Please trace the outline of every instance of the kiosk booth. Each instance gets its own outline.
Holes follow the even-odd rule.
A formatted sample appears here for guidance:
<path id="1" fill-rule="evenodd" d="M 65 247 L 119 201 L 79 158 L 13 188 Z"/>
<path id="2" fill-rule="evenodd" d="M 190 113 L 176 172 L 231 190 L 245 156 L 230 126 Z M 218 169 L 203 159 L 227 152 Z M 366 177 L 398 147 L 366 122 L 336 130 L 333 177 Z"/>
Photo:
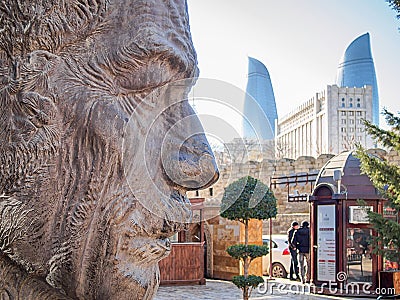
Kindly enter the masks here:
<path id="1" fill-rule="evenodd" d="M 311 283 L 320 289 L 318 291 L 326 294 L 373 295 L 379 285 L 379 273 L 384 270 L 383 258 L 372 253 L 371 238 L 375 233 L 368 221 L 366 210 L 372 210 L 383 214 L 385 201 L 381 198 L 367 176 L 360 173 L 360 161 L 350 152 L 344 152 L 330 159 L 321 170 L 317 178 L 315 187 L 312 194 L 309 198 L 311 205 L 310 213 L 311 261 Z M 358 199 L 364 200 L 366 205 L 360 206 Z"/>

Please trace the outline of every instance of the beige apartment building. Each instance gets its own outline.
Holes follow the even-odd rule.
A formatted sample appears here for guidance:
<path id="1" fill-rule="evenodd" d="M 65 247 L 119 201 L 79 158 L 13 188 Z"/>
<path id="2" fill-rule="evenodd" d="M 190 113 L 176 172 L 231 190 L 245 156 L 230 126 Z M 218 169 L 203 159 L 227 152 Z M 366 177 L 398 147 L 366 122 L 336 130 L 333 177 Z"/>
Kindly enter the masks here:
<path id="1" fill-rule="evenodd" d="M 301 156 L 310 156 L 317 157 L 321 154 L 337 154 L 343 151 L 354 149 L 355 144 L 359 142 L 366 148 L 372 148 L 374 145 L 372 139 L 366 134 L 362 120 L 372 120 L 372 86 L 365 86 L 361 88 L 349 87 L 339 87 L 336 85 L 328 85 L 326 89 L 304 103 L 282 118 L 277 119 L 276 128 L 275 150 L 277 158 L 288 158 L 295 159 Z"/>

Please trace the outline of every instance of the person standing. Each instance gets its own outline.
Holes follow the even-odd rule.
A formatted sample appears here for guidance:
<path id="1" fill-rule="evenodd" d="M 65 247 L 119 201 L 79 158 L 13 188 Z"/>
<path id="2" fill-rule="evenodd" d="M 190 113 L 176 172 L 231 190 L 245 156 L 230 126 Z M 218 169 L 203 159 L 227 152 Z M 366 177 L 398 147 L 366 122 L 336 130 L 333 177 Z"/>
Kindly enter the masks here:
<path id="1" fill-rule="evenodd" d="M 299 254 L 299 263 L 301 278 L 302 283 L 309 282 L 310 278 L 310 237 L 309 224 L 307 221 L 303 221 L 300 228 L 294 233 L 292 242 L 298 250 Z"/>
<path id="2" fill-rule="evenodd" d="M 294 234 L 297 229 L 299 229 L 299 223 L 295 221 L 291 223 L 291 227 L 289 228 L 287 232 L 288 236 L 288 241 L 289 249 L 291 256 L 290 273 L 290 277 L 289 275 L 290 280 L 298 280 L 300 279 L 299 274 L 298 264 L 297 251 L 297 246 L 292 243 Z M 293 276 L 296 275 L 296 278 Z"/>

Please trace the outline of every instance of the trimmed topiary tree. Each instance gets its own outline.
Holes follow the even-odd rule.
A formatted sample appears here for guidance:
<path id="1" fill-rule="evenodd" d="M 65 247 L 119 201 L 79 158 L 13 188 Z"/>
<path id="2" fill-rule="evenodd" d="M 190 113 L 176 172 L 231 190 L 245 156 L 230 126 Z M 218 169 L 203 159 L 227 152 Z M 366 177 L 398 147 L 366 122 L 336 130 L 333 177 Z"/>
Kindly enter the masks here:
<path id="1" fill-rule="evenodd" d="M 230 220 L 235 220 L 244 224 L 245 228 L 245 244 L 234 245 L 227 248 L 228 254 L 234 258 L 239 260 L 243 265 L 244 275 L 234 276 L 232 282 L 243 291 L 243 299 L 248 300 L 252 289 L 264 282 L 262 276 L 249 275 L 248 272 L 251 261 L 258 257 L 260 257 L 269 253 L 268 246 L 248 245 L 248 231 L 250 219 L 255 219 L 262 220 L 271 218 L 276 216 L 277 212 L 277 208 L 276 199 L 272 191 L 261 181 L 250 176 L 239 179 L 226 187 L 221 204 L 221 216 Z"/>

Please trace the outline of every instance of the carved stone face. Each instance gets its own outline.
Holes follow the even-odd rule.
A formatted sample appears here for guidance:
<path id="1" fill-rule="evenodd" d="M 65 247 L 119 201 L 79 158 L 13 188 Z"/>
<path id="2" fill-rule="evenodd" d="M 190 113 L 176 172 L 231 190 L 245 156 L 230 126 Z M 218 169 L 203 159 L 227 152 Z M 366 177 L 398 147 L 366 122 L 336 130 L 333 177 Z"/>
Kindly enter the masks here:
<path id="1" fill-rule="evenodd" d="M 0 17 L 5 34 L 0 36 L 0 215 L 0 250 L 29 272 L 35 274 L 70 297 L 80 299 L 150 299 L 158 284 L 158 261 L 168 254 L 170 246 L 167 238 L 183 228 L 191 219 L 185 191 L 207 187 L 217 180 L 218 173 L 213 156 L 200 124 L 186 98 L 197 72 L 196 59 L 189 32 L 186 4 L 183 0 L 164 1 L 98 0 L 79 5 L 74 1 L 32 1 L 21 9 L 16 0 L 8 4 L 9 13 Z"/>

